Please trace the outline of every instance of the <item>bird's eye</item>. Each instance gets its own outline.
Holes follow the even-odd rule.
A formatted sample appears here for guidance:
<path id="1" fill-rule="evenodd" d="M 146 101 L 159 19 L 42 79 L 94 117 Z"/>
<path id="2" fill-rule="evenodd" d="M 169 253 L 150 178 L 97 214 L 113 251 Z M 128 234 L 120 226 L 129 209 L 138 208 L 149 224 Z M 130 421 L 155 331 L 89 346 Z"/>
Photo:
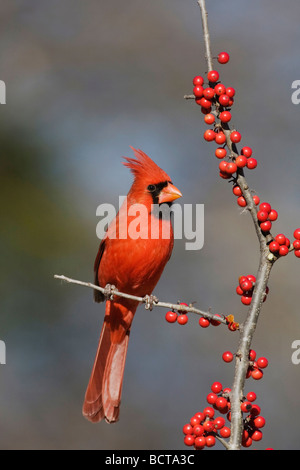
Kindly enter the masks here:
<path id="1" fill-rule="evenodd" d="M 153 192 L 155 191 L 156 187 L 156 186 L 151 184 L 147 187 L 148 191 Z"/>

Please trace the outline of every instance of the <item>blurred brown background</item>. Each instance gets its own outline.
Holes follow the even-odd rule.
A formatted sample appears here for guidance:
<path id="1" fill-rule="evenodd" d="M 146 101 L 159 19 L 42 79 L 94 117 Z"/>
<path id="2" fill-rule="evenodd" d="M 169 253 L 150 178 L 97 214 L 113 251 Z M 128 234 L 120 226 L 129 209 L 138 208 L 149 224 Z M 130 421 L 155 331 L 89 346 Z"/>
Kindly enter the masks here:
<path id="1" fill-rule="evenodd" d="M 233 313 L 242 321 L 247 310 L 235 293 L 239 275 L 257 272 L 258 244 L 249 216 L 241 215 L 229 185 L 218 177 L 214 147 L 202 140 L 205 128 L 199 108 L 192 102 L 185 102 L 183 95 L 192 91 L 192 76 L 205 71 L 200 14 L 196 1 L 170 0 L 137 1 L 55 0 L 50 1 L 17 0 L 0 5 L 0 79 L 6 82 L 8 104 L 0 106 L 0 142 L 1 214 L 0 247 L 2 261 L 0 339 L 6 342 L 8 364 L 0 366 L 1 380 L 0 395 L 1 449 L 184 449 L 181 427 L 196 412 L 204 407 L 211 383 L 217 380 L 230 387 L 234 367 L 221 361 L 222 351 L 235 349 L 239 336 L 221 327 L 204 330 L 197 326 L 197 318 L 192 317 L 185 327 L 165 323 L 163 310 L 150 313 L 140 307 L 134 322 L 126 367 L 120 422 L 114 425 L 92 425 L 81 416 L 81 408 L 96 349 L 105 306 L 94 304 L 90 289 L 63 284 L 53 279 L 53 274 L 63 274 L 87 281 L 92 280 L 92 269 L 99 242 L 96 236 L 96 207 L 103 202 L 117 204 L 119 195 L 127 194 L 132 176 L 121 164 L 122 155 L 131 156 L 130 145 L 142 149 L 169 173 L 184 195 L 182 203 L 205 203 L 205 246 L 200 252 L 184 251 L 184 241 L 177 240 L 172 258 L 155 292 L 161 300 L 197 302 L 197 306 L 218 312 Z M 269 201 L 280 214 L 273 230 L 291 237 L 294 229 L 300 226 L 299 195 L 299 125 L 300 107 L 291 103 L 291 83 L 300 78 L 299 50 L 300 36 L 300 4 L 298 0 L 224 1 L 208 1 L 209 21 L 214 55 L 225 49 L 232 56 L 229 65 L 219 67 L 225 83 L 237 89 L 232 123 L 242 132 L 243 144 L 252 146 L 259 161 L 258 170 L 248 173 L 248 181 L 262 199 Z M 267 422 L 263 440 L 256 448 L 299 449 L 298 403 L 300 367 L 291 363 L 291 342 L 300 338 L 299 299 L 300 261 L 291 255 L 276 264 L 270 282 L 270 294 L 264 306 L 253 346 L 259 354 L 268 357 L 270 364 L 261 382 L 247 381 L 247 391 L 254 390 Z"/>

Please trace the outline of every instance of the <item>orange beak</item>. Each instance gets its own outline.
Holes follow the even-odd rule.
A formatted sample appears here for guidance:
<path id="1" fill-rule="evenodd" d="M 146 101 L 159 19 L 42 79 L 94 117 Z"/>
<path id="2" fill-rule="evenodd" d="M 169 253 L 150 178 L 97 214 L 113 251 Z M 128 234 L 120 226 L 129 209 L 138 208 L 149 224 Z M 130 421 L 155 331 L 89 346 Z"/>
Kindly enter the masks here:
<path id="1" fill-rule="evenodd" d="M 162 190 L 159 195 L 159 199 L 158 200 L 159 204 L 169 202 L 171 202 L 181 197 L 183 195 L 182 194 L 175 186 L 170 183 L 168 183 L 168 185 L 164 188 Z"/>

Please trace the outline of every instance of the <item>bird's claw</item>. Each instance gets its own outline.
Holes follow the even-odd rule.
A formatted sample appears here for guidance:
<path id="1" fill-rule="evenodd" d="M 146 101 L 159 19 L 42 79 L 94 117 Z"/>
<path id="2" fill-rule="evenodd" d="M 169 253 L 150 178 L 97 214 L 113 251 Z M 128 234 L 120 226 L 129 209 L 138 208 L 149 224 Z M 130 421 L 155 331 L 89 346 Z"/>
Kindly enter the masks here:
<path id="1" fill-rule="evenodd" d="M 113 297 L 116 292 L 116 286 L 109 284 L 107 284 L 104 289 L 104 290 L 103 294 L 106 300 L 113 300 Z"/>
<path id="2" fill-rule="evenodd" d="M 152 311 L 153 307 L 153 304 L 157 304 L 159 301 L 157 297 L 153 295 L 146 295 L 143 300 L 143 301 L 145 304 L 145 309 Z"/>

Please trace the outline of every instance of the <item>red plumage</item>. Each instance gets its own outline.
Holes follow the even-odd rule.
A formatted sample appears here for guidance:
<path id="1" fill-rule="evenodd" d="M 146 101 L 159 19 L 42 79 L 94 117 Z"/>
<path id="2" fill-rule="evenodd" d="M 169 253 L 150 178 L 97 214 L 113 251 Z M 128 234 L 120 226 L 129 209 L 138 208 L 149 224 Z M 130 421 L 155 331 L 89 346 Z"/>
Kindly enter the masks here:
<path id="1" fill-rule="evenodd" d="M 171 221 L 163 218 L 157 219 L 151 211 L 153 202 L 166 202 L 170 203 L 182 195 L 172 184 L 170 177 L 160 168 L 142 151 L 133 149 L 136 159 L 126 157 L 124 165 L 130 168 L 134 176 L 134 181 L 125 201 L 115 219 L 110 225 L 104 238 L 101 242 L 94 266 L 95 284 L 104 287 L 108 284 L 115 285 L 119 291 L 142 297 L 147 294 L 151 294 L 157 283 L 172 252 L 174 240 Z M 107 300 L 106 305 L 105 316 L 92 372 L 87 389 L 83 406 L 83 415 L 92 422 L 98 422 L 104 418 L 108 422 L 118 421 L 125 363 L 131 326 L 139 302 L 114 296 L 114 300 Z M 131 215 L 131 210 L 136 207 L 135 204 L 142 204 L 146 210 L 141 221 L 146 223 L 145 227 L 144 238 L 132 239 L 130 232 L 130 225 L 135 219 L 136 215 Z M 158 238 L 151 238 L 151 223 L 158 223 L 159 231 Z M 94 297 L 97 302 L 104 301 L 104 296 L 98 291 L 94 291 Z M 161 237 L 164 230 L 169 230 L 170 236 L 166 238 Z"/>

